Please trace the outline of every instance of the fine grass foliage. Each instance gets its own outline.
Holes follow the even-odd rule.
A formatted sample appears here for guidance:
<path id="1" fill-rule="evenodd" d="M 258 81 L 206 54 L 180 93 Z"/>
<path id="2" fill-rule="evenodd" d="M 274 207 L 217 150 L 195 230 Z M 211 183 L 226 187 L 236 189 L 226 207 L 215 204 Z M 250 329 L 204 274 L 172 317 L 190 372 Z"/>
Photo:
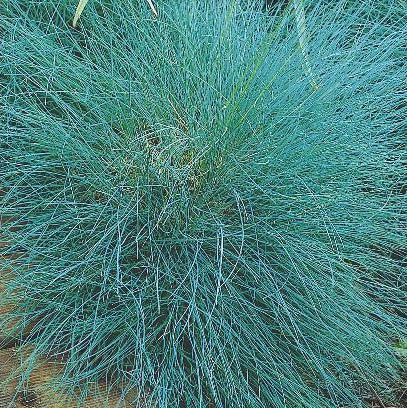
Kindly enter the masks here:
<path id="1" fill-rule="evenodd" d="M 22 343 L 32 345 L 31 362 L 41 355 L 64 358 L 65 367 L 58 385 L 66 391 L 91 392 L 93 385 L 106 379 L 125 394 L 132 391 L 135 406 L 160 408 L 193 407 L 208 408 L 363 407 L 358 390 L 364 388 L 384 395 L 388 382 L 396 378 L 400 363 L 392 345 L 406 336 L 406 90 L 406 33 L 402 2 L 297 2 L 284 7 L 235 0 L 157 1 L 158 17 L 144 2 L 95 0 L 86 4 L 86 12 L 73 29 L 74 1 L 12 1 L 2 2 L 2 124 L 0 173 L 2 186 L 1 213 L 10 217 L 1 232 L 11 245 L 1 249 L 4 259 L 1 272 L 9 281 L 6 297 L 19 298 L 17 307 L 1 318 L 2 328 L 18 318 L 10 335 L 28 332 Z M 16 251 L 24 253 L 17 263 L 6 256 Z"/>

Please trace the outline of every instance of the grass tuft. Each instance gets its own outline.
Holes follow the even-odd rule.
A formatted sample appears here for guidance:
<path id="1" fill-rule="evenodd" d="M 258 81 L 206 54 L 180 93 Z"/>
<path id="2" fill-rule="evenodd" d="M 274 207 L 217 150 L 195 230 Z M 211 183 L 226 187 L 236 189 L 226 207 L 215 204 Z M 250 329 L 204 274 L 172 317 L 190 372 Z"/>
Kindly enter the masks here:
<path id="1" fill-rule="evenodd" d="M 66 0 L 33 2 L 12 0 L 1 3 L 3 96 L 0 176 L 2 181 L 1 213 L 11 218 L 1 228 L 8 245 L 0 249 L 4 258 L 2 276 L 8 278 L 7 297 L 19 302 L 0 322 L 13 335 L 29 332 L 22 343 L 31 345 L 30 368 L 39 355 L 63 358 L 66 364 L 59 387 L 85 395 L 104 379 L 132 395 L 136 406 L 160 408 L 191 407 L 213 408 L 360 407 L 364 405 L 358 391 L 362 386 L 382 395 L 402 364 L 392 344 L 406 339 L 406 114 L 406 34 L 402 1 L 326 1 L 305 3 L 299 14 L 306 17 L 306 34 L 292 8 L 264 7 L 244 1 L 161 1 L 157 18 L 135 1 L 91 1 L 79 28 L 69 26 L 76 5 Z M 23 253 L 17 262 L 7 257 L 15 251 Z M 318 90 L 308 86 L 317 77 Z"/>

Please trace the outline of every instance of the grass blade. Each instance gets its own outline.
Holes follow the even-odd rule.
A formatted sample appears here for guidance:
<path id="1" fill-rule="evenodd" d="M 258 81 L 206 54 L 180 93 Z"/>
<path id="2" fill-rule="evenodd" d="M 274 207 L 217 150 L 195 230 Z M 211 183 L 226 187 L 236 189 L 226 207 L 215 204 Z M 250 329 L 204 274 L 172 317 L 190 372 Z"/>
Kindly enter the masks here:
<path id="1" fill-rule="evenodd" d="M 74 26 L 72 27 L 76 27 L 78 21 L 85 7 L 88 2 L 88 0 L 80 0 L 77 6 L 74 17 L 72 25 Z"/>

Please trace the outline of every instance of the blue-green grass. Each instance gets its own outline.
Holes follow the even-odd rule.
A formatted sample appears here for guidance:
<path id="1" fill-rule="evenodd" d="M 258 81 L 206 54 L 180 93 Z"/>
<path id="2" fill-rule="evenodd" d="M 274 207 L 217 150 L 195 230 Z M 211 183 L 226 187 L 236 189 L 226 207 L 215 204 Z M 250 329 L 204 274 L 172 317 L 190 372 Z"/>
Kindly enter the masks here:
<path id="1" fill-rule="evenodd" d="M 4 327 L 16 316 L 21 318 L 14 335 L 35 324 L 23 343 L 33 345 L 32 362 L 38 355 L 62 356 L 66 364 L 59 387 L 86 395 L 98 381 L 109 380 L 110 384 L 133 393 L 135 406 L 162 408 L 194 407 L 207 408 L 324 408 L 364 406 L 358 391 L 363 387 L 385 396 L 388 384 L 396 378 L 400 363 L 392 346 L 406 337 L 406 106 L 406 31 L 403 1 L 305 2 L 306 43 L 300 44 L 293 6 L 265 8 L 247 1 L 156 1 L 157 18 L 144 1 L 89 1 L 75 29 L 71 27 L 76 1 L 12 1 L 2 2 L 2 92 L 1 181 L 4 192 L 0 211 L 14 220 L 1 228 L 10 245 L 1 254 L 23 251 L 21 262 L 4 261 L 3 273 L 9 280 L 9 296 L 19 299 L 16 311 L 1 317 Z"/>

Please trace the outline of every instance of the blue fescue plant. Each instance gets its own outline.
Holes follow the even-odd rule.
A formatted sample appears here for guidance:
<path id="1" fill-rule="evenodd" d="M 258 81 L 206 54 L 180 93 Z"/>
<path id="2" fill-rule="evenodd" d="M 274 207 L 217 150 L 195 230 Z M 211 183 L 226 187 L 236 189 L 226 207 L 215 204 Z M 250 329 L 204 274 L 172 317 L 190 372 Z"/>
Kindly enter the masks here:
<path id="1" fill-rule="evenodd" d="M 8 278 L 8 296 L 19 299 L 14 310 L 2 318 L 4 328 L 17 319 L 10 334 L 25 333 L 22 343 L 32 345 L 32 362 L 38 355 L 63 356 L 66 363 L 59 386 L 85 393 L 104 378 L 125 393 L 131 390 L 135 406 L 157 408 L 296 408 L 363 407 L 359 389 L 367 389 L 384 396 L 388 384 L 396 377 L 400 364 L 391 346 L 406 336 L 406 95 L 406 28 L 403 1 L 325 1 L 283 6 L 234 0 L 168 0 L 154 3 L 160 12 L 156 17 L 145 2 L 97 0 L 88 3 L 76 28 L 71 27 L 76 1 L 11 1 L 1 2 L 3 99 L 1 149 L 2 215 L 10 217 L 1 232 L 11 245 L 3 249 L 3 277 Z M 23 254 L 17 262 L 6 257 L 17 250 Z"/>

